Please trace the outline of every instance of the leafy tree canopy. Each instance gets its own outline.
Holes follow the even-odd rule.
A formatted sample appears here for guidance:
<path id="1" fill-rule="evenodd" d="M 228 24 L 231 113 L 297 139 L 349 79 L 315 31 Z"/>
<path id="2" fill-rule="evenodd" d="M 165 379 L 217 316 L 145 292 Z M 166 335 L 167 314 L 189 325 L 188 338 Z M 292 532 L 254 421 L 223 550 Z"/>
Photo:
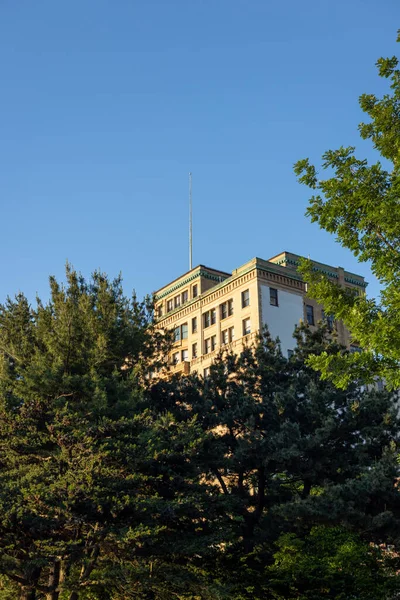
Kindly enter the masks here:
<path id="1" fill-rule="evenodd" d="M 339 386 L 345 387 L 351 381 L 357 379 L 371 382 L 378 377 L 384 378 L 389 387 L 400 388 L 400 227 L 400 74 L 397 57 L 380 58 L 377 62 L 379 76 L 390 81 L 390 91 L 381 98 L 371 94 L 363 94 L 359 100 L 360 107 L 370 119 L 359 125 L 359 132 L 362 139 L 371 141 L 374 148 L 384 161 L 371 164 L 365 159 L 357 157 L 353 146 L 326 151 L 322 158 L 322 168 L 331 174 L 326 180 L 319 178 L 316 167 L 307 159 L 301 160 L 294 167 L 300 182 L 314 191 L 306 214 L 323 229 L 333 234 L 342 246 L 349 249 L 361 261 L 370 263 L 373 272 L 382 286 L 381 296 L 379 300 L 356 295 L 315 274 L 309 262 L 303 262 L 302 271 L 309 284 L 309 294 L 324 305 L 325 309 L 344 322 L 363 349 L 362 353 L 349 354 L 339 353 L 331 357 L 325 353 L 311 359 L 311 364 L 322 372 L 323 377 L 329 377 Z"/>

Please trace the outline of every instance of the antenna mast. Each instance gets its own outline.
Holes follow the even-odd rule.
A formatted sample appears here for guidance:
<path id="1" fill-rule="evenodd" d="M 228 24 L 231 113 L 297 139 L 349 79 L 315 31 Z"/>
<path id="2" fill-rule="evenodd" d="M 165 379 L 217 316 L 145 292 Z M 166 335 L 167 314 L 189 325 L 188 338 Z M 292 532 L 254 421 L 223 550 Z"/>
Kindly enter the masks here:
<path id="1" fill-rule="evenodd" d="M 193 173 L 189 172 L 189 270 L 193 269 L 192 268 L 192 174 Z"/>

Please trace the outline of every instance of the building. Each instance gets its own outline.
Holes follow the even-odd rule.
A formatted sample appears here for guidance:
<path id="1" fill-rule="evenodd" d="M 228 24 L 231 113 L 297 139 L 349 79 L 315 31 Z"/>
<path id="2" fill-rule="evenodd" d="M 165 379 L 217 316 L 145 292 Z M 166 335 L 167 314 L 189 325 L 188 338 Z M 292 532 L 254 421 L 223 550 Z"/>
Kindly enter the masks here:
<path id="1" fill-rule="evenodd" d="M 244 347 L 253 343 L 260 330 L 267 324 L 272 337 L 280 337 L 282 353 L 288 356 L 294 347 L 293 330 L 301 321 L 308 322 L 310 326 L 316 326 L 319 321 L 325 319 L 331 327 L 336 329 L 338 341 L 351 349 L 352 345 L 349 333 L 342 323 L 323 313 L 323 308 L 306 295 L 306 285 L 297 269 L 301 256 L 287 252 L 283 252 L 267 260 L 255 258 L 229 273 L 199 265 L 157 291 L 155 295 L 158 326 L 174 331 L 174 343 L 169 362 L 171 371 L 187 374 L 194 371 L 206 376 L 214 358 L 221 349 L 228 349 L 240 354 Z M 340 285 L 353 290 L 358 294 L 364 293 L 367 285 L 363 277 L 346 271 L 342 268 L 313 261 L 314 269 L 323 273 Z"/>

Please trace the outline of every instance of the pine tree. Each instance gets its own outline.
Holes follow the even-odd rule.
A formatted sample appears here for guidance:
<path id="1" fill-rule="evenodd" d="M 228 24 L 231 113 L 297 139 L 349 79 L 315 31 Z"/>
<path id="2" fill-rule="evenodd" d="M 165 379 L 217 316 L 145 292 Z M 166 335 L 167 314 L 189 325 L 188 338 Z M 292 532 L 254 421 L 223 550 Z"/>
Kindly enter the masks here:
<path id="1" fill-rule="evenodd" d="M 45 596 L 49 600 L 56 600 L 70 590 L 69 600 L 76 600 L 82 590 L 91 589 L 104 596 L 118 584 L 113 578 L 120 564 L 138 562 L 138 573 L 151 564 L 173 562 L 209 546 L 215 534 L 209 527 L 212 509 L 204 504 L 198 473 L 191 468 L 191 458 L 202 444 L 203 433 L 194 421 L 179 424 L 165 411 L 152 415 L 143 405 L 143 386 L 150 370 L 169 342 L 154 328 L 150 303 L 127 299 L 123 294 L 120 279 L 112 281 L 97 271 L 88 283 L 68 265 L 66 286 L 50 278 L 51 297 L 47 305 L 39 301 L 33 309 L 23 295 L 7 300 L 0 312 L 0 571 L 20 587 L 20 599 L 29 600 Z"/>
<path id="2" fill-rule="evenodd" d="M 164 385 L 157 402 L 168 396 L 170 409 L 181 419 L 195 416 L 209 437 L 197 459 L 207 482 L 213 486 L 212 497 L 224 503 L 226 518 L 223 526 L 225 537 L 218 560 L 207 565 L 217 580 L 225 578 L 228 597 L 241 599 L 274 598 L 273 572 L 268 569 L 275 564 L 276 544 L 287 534 L 304 541 L 315 526 L 345 527 L 355 535 L 362 534 L 365 543 L 400 543 L 400 499 L 395 485 L 398 469 L 395 450 L 399 421 L 393 396 L 387 392 L 363 391 L 355 384 L 342 391 L 322 378 L 306 364 L 310 354 L 344 352 L 334 343 L 329 343 L 326 328 L 313 332 L 306 326 L 296 331 L 297 349 L 290 361 L 283 357 L 278 344 L 266 330 L 255 349 L 246 349 L 240 357 L 230 355 L 219 358 L 211 368 L 210 376 L 204 379 L 195 377 Z"/>

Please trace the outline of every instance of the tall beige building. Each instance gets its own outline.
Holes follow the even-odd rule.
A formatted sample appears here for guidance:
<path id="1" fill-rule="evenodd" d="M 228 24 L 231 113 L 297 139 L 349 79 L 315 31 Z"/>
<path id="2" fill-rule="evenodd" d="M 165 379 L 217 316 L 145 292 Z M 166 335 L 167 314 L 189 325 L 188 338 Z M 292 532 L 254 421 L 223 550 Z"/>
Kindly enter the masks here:
<path id="1" fill-rule="evenodd" d="M 254 341 L 259 331 L 267 324 L 272 337 L 279 337 L 283 354 L 288 356 L 294 347 L 293 330 L 301 321 L 308 322 L 310 326 L 316 326 L 319 321 L 325 319 L 337 332 L 338 340 L 349 348 L 357 349 L 344 325 L 324 313 L 322 307 L 306 296 L 306 285 L 297 271 L 300 257 L 291 253 L 283 252 L 267 260 L 255 258 L 229 273 L 199 265 L 162 288 L 156 292 L 156 312 L 159 326 L 174 331 L 174 342 L 169 361 L 171 372 L 189 373 L 195 371 L 206 376 L 214 358 L 221 349 L 229 349 L 239 353 Z M 364 293 L 367 284 L 363 277 L 336 267 L 313 261 L 314 269 L 323 273 L 340 285 L 354 290 L 358 294 Z"/>

